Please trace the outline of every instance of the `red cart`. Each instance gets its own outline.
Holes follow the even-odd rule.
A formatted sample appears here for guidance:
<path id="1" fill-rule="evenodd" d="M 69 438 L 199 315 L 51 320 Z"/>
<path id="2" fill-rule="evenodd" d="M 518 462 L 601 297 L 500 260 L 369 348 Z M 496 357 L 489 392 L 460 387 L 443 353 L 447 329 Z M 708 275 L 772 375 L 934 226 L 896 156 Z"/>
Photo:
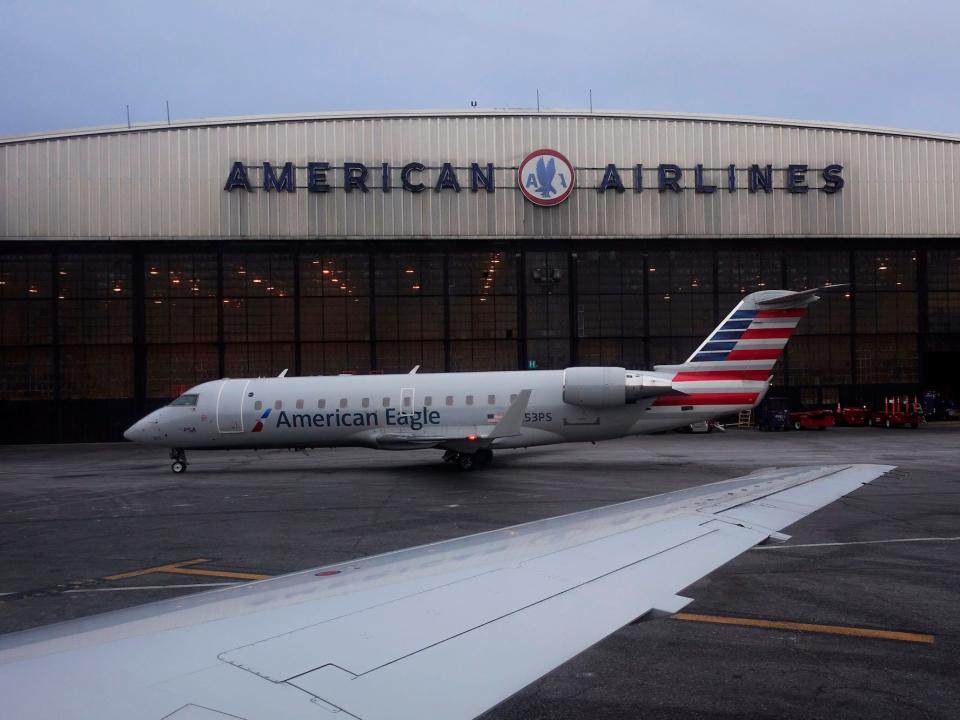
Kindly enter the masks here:
<path id="1" fill-rule="evenodd" d="M 915 399 L 911 403 L 907 397 L 885 397 L 883 409 L 874 412 L 867 417 L 867 424 L 873 426 L 881 426 L 886 428 L 903 427 L 918 428 L 921 423 L 925 421 L 922 405 Z"/>

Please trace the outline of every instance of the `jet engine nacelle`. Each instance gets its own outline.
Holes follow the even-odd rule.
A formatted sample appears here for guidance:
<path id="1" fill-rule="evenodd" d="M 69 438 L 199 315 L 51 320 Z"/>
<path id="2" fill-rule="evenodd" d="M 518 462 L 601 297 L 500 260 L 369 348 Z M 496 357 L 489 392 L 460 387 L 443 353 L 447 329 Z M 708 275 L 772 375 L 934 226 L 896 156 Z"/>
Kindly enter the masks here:
<path id="1" fill-rule="evenodd" d="M 656 373 L 627 370 L 621 367 L 574 367 L 564 370 L 563 399 L 566 403 L 580 406 L 603 407 L 621 406 L 641 399 L 673 392 L 671 375 L 661 375 Z"/>

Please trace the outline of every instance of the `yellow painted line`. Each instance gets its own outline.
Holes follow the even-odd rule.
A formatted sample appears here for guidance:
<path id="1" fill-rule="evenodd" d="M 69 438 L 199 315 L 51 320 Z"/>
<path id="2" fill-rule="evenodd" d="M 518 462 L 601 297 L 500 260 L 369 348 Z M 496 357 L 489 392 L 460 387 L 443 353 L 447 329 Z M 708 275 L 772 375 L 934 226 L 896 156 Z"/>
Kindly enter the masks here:
<path id="1" fill-rule="evenodd" d="M 155 567 L 107 576 L 103 579 L 110 580 L 120 580 L 154 573 L 169 572 L 171 568 L 178 568 L 189 565 L 193 565 L 208 562 L 210 560 L 203 558 L 186 561 L 178 563 L 173 563 Z"/>
<path id="2" fill-rule="evenodd" d="M 676 613 L 672 617 L 677 620 L 773 629 L 788 630 L 856 637 L 891 640 L 906 642 L 930 644 L 934 643 L 934 635 L 898 631 L 892 631 L 843 626 L 813 624 L 785 621 L 775 621 L 756 619 L 685 613 Z"/>
<path id="3" fill-rule="evenodd" d="M 270 575 L 192 568 L 186 567 L 211 561 L 209 559 L 199 558 L 191 560 L 163 565 L 104 577 L 108 580 L 118 580 L 158 573 L 166 573 L 196 576 L 227 578 L 241 580 L 257 580 L 268 579 Z"/>
<path id="4" fill-rule="evenodd" d="M 175 567 L 163 571 L 176 574 L 226 578 L 245 580 L 263 580 L 271 577 L 270 575 L 250 573 L 201 569 L 192 569 Z"/>

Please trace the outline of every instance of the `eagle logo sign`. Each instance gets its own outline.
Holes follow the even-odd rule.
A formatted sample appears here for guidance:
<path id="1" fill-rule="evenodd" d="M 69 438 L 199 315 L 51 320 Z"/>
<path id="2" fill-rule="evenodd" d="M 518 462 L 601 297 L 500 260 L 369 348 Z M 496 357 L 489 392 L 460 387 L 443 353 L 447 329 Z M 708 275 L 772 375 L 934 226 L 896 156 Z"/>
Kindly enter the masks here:
<path id="1" fill-rule="evenodd" d="M 575 184 L 575 168 L 565 156 L 555 150 L 543 148 L 532 152 L 525 157 L 518 167 L 517 183 L 524 197 L 532 203 L 539 206 L 552 206 L 562 203 L 571 193 Z"/>

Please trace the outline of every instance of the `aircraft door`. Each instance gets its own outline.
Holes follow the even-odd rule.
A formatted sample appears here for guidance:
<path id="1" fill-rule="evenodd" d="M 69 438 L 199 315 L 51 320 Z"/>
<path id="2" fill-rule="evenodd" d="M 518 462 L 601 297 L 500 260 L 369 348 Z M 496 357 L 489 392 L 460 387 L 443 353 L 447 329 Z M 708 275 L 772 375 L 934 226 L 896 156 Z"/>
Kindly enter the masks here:
<path id="1" fill-rule="evenodd" d="M 239 379 L 227 379 L 221 384 L 217 404 L 217 426 L 220 433 L 243 433 L 243 426 L 242 407 L 249 380 Z"/>

